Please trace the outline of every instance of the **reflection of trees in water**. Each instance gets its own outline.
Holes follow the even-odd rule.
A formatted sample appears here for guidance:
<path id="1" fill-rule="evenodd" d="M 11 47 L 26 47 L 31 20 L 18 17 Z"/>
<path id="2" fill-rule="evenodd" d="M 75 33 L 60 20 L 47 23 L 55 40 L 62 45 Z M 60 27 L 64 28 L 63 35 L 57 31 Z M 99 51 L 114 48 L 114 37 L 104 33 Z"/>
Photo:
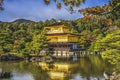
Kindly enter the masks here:
<path id="1" fill-rule="evenodd" d="M 115 71 L 116 72 L 120 74 L 120 63 L 118 63 L 116 68 Z"/>
<path id="2" fill-rule="evenodd" d="M 80 75 L 88 80 L 90 80 L 90 77 L 102 77 L 103 76 L 103 72 L 106 71 L 107 71 L 111 72 L 113 69 L 115 67 L 107 63 L 103 60 L 102 59 L 100 56 L 89 56 L 85 58 L 80 58 L 79 63 L 78 72 L 79 70 Z"/>
<path id="3" fill-rule="evenodd" d="M 103 73 L 104 71 L 113 72 L 113 70 L 115 67 L 116 66 L 111 66 L 111 65 L 107 63 L 98 56 L 88 56 L 88 57 L 77 59 L 79 60 L 74 62 L 70 60 L 64 60 L 56 61 L 52 63 L 49 63 L 48 66 L 50 68 L 54 68 L 54 65 L 55 63 L 61 65 L 70 65 L 71 68 L 67 70 L 69 71 L 67 72 L 70 72 L 68 76 L 67 74 L 67 79 L 64 80 L 66 80 L 73 79 L 71 78 L 76 77 L 75 75 L 79 73 L 79 75 L 87 80 L 90 80 L 91 77 L 102 77 L 103 75 Z M 45 70 L 41 70 L 43 69 L 39 66 L 38 67 L 39 63 L 34 63 L 18 62 L 0 62 L 0 69 L 1 67 L 4 71 L 9 72 L 16 71 L 18 73 L 23 74 L 27 73 L 31 73 L 35 79 L 36 80 L 48 80 L 49 76 L 47 72 L 49 71 Z M 61 69 L 61 66 L 60 68 L 59 66 L 60 70 L 57 71 L 59 72 L 61 70 L 62 70 L 61 72 L 64 71 L 62 72 L 66 71 L 64 67 Z M 118 66 L 119 68 L 119 65 Z"/>
<path id="4" fill-rule="evenodd" d="M 69 60 L 66 61 L 64 60 L 57 61 L 58 64 L 61 64 L 61 62 L 68 65 L 70 64 L 72 67 L 73 64 L 77 64 L 77 67 L 70 69 L 71 72 L 68 77 L 68 80 L 71 79 L 75 74 L 79 73 L 80 76 L 87 79 L 88 80 L 90 80 L 91 77 L 103 77 L 103 72 L 105 71 L 112 72 L 115 67 L 115 66 L 109 64 L 105 61 L 99 56 L 96 56 L 92 55 L 84 58 L 80 58 L 77 62 L 73 62 Z M 53 63 L 52 63 L 53 66 L 55 64 Z M 51 64 L 48 64 L 48 66 L 51 65 Z M 54 68 L 54 67 L 55 66 L 51 67 Z M 55 62 L 56 64 L 56 61 Z M 73 76 L 72 75 L 73 73 Z"/>
<path id="5" fill-rule="evenodd" d="M 0 62 L 0 66 L 3 70 L 8 72 L 11 71 L 11 72 L 14 71 L 21 74 L 31 73 L 35 79 L 36 80 L 45 80 L 49 77 L 47 77 L 47 73 L 45 72 L 41 69 L 39 68 L 41 67 L 37 66 L 33 63 L 19 62 Z M 45 76 L 46 76 L 46 77 L 45 78 Z"/>

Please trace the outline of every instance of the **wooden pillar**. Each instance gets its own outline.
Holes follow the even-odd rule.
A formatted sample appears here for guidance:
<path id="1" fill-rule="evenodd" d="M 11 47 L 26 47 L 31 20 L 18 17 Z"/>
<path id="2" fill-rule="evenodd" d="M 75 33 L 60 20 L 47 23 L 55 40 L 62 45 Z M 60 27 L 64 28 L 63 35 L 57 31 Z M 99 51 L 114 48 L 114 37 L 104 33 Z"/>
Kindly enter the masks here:
<path id="1" fill-rule="evenodd" d="M 67 57 L 67 52 L 66 50 L 65 57 Z"/>
<path id="2" fill-rule="evenodd" d="M 62 53 L 64 52 L 62 50 L 61 52 L 61 57 L 63 57 Z"/>

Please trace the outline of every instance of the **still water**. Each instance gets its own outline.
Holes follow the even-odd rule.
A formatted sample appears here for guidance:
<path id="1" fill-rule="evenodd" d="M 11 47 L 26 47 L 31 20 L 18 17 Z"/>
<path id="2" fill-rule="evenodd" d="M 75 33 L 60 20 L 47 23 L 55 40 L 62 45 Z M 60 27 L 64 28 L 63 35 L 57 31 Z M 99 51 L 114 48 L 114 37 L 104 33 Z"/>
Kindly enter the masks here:
<path id="1" fill-rule="evenodd" d="M 78 59 L 68 60 L 56 60 L 55 62 L 51 63 L 39 62 L 35 63 L 29 62 L 0 62 L 0 68 L 4 70 L 2 71 L 9 72 L 12 76 L 10 78 L 6 79 L 1 79 L 0 77 L 0 80 L 94 80 L 94 78 L 99 78 L 99 80 L 104 80 L 103 76 L 103 72 L 105 71 L 109 71 L 109 72 L 114 70 L 116 67 L 107 63 L 107 62 L 101 59 L 100 57 L 96 56 L 89 56 L 87 57 Z"/>

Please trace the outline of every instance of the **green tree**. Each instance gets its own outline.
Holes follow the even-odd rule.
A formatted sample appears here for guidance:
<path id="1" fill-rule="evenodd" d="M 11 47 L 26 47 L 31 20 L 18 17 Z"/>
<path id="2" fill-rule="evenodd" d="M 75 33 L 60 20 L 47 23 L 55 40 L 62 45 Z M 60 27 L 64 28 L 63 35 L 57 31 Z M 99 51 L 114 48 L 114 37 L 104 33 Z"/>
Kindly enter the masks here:
<path id="1" fill-rule="evenodd" d="M 98 51 L 102 52 L 102 56 L 103 58 L 108 60 L 110 62 L 114 64 L 119 63 L 120 61 L 120 30 L 119 30 L 112 32 L 108 34 L 104 37 L 97 39 L 97 41 L 91 45 L 94 51 Z"/>
<path id="2" fill-rule="evenodd" d="M 0 52 L 7 53 L 5 52 L 10 52 L 12 49 L 13 39 L 12 41 L 11 35 L 7 32 L 3 31 L 3 33 L 1 30 L 0 35 Z"/>
<path id="3" fill-rule="evenodd" d="M 42 49 L 43 49 L 48 46 L 48 41 L 45 35 L 45 30 L 40 31 L 42 32 L 38 31 L 35 31 L 33 34 L 33 38 L 30 44 L 30 46 L 31 46 L 33 47 L 28 49 L 31 49 L 32 52 L 33 50 L 35 54 L 36 53 L 38 55 Z M 27 46 L 29 47 L 29 45 Z"/>

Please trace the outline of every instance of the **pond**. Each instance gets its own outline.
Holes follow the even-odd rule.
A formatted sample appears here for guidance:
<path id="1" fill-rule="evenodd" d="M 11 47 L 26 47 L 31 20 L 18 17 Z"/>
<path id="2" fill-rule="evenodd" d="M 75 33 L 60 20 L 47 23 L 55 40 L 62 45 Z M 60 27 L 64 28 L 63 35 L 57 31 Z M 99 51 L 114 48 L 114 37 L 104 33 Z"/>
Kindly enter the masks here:
<path id="1" fill-rule="evenodd" d="M 117 66 L 111 65 L 105 61 L 104 60 L 103 61 L 101 57 L 97 56 L 89 56 L 87 57 L 86 57 L 78 59 L 77 58 L 75 59 L 70 59 L 72 60 L 65 59 L 57 60 L 52 63 L 40 62 L 22 62 L 24 61 L 20 62 L 0 62 L 0 68 L 5 72 L 10 72 L 10 73 L 12 76 L 8 78 L 5 79 L 1 78 L 0 79 L 1 80 L 94 80 L 94 78 L 99 78 L 99 80 L 104 80 L 103 76 L 103 72 L 106 71 L 112 72 L 116 67 Z"/>

